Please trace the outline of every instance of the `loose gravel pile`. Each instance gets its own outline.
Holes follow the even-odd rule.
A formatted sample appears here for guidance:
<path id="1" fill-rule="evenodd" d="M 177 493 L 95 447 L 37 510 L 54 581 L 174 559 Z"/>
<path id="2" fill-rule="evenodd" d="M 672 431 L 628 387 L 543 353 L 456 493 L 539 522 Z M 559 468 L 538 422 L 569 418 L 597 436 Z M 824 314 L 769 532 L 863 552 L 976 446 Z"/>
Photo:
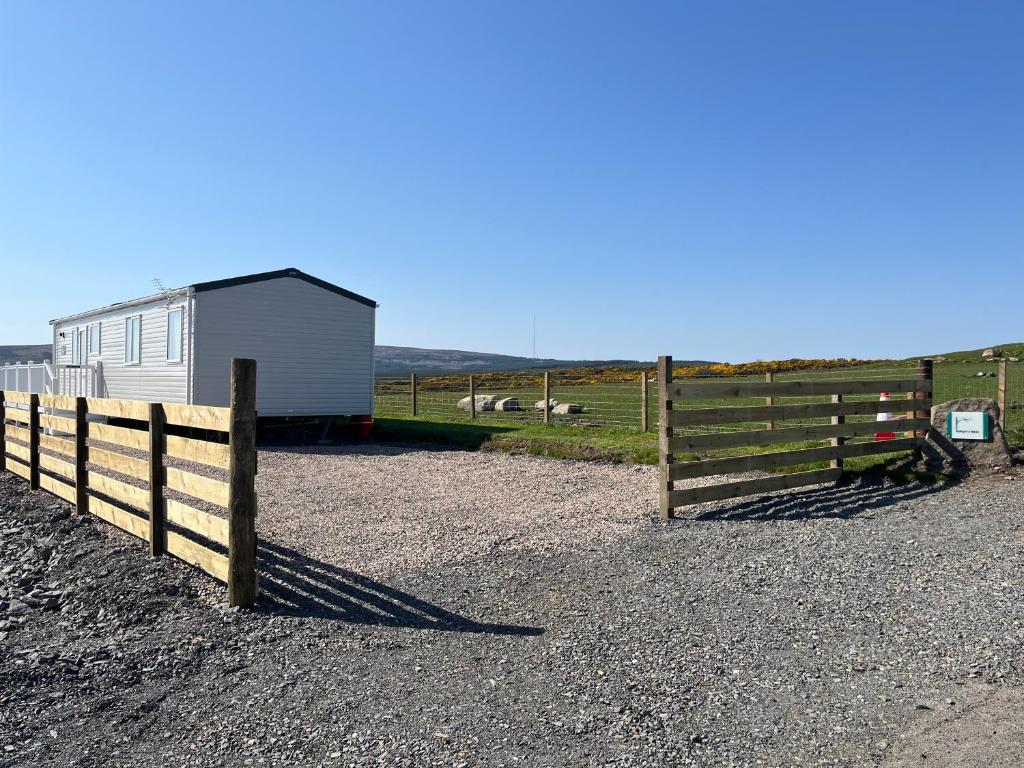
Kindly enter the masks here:
<path id="1" fill-rule="evenodd" d="M 910 765 L 904 734 L 923 722 L 959 722 L 969 738 L 979 698 L 1019 703 L 1024 639 L 1022 480 L 1000 478 L 952 487 L 860 485 L 700 507 L 694 517 L 665 524 L 653 520 L 653 481 L 648 470 L 489 455 L 374 450 L 367 455 L 270 452 L 260 456 L 261 604 L 255 612 L 225 609 L 219 586 L 171 558 L 149 560 L 143 544 L 95 520 L 66 514 L 65 506 L 10 476 L 0 477 L 0 619 L 9 623 L 0 644 L 0 766 L 380 766 L 673 766 Z M 288 508 L 285 487 L 296 484 L 293 461 L 310 469 L 308 498 Z M 375 483 L 389 505 L 361 508 Z M 306 515 L 313 532 L 304 534 L 296 514 Z"/>

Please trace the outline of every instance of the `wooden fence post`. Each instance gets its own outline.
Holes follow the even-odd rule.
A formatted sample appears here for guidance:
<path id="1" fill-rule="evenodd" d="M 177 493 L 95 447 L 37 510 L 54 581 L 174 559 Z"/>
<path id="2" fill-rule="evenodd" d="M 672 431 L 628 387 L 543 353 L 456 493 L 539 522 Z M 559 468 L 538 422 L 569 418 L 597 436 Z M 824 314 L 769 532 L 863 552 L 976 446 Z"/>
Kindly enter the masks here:
<path id="1" fill-rule="evenodd" d="M 88 510 L 88 480 L 87 459 L 88 451 L 87 444 L 88 434 L 87 405 L 85 397 L 75 397 L 75 443 L 74 452 L 75 474 L 75 489 L 76 509 L 79 514 L 86 514 Z"/>
<path id="2" fill-rule="evenodd" d="M 931 398 L 933 393 L 933 361 L 930 359 L 919 359 L 916 371 L 916 378 L 920 381 L 925 383 L 922 389 L 927 391 L 915 391 L 915 399 L 922 399 Z M 922 410 L 915 410 L 915 418 L 930 418 L 930 411 Z M 928 430 L 916 430 L 914 436 L 920 439 L 924 439 L 928 435 Z"/>
<path id="3" fill-rule="evenodd" d="M 256 462 L 255 436 L 256 422 L 256 360 L 233 358 L 231 364 L 229 435 L 229 536 L 228 597 L 230 606 L 253 607 L 257 596 L 255 515 L 256 511 L 255 478 Z"/>
<path id="4" fill-rule="evenodd" d="M 40 426 L 39 411 L 39 401 L 38 394 L 32 393 L 29 397 L 29 426 L 30 436 L 29 457 L 30 489 L 36 491 L 39 487 L 39 430 Z"/>
<path id="5" fill-rule="evenodd" d="M 6 448 L 5 441 L 5 424 L 3 416 L 6 403 L 4 390 L 0 387 L 0 471 L 6 470 L 6 459 L 5 452 Z M 4 382 L 6 385 L 6 371 L 4 374 Z"/>
<path id="6" fill-rule="evenodd" d="M 163 462 L 164 422 L 165 418 L 162 403 L 150 402 L 149 407 L 149 486 L 150 493 L 149 504 L 149 533 L 150 555 L 157 556 L 164 554 L 166 549 L 165 524 L 165 507 L 163 493 L 165 478 Z"/>
<path id="7" fill-rule="evenodd" d="M 774 380 L 774 376 L 773 372 L 767 372 L 765 375 L 765 379 L 766 383 L 772 383 Z M 767 396 L 765 399 L 765 404 L 769 406 L 774 405 L 774 396 Z M 770 430 L 774 430 L 774 421 L 771 420 L 766 423 L 766 429 Z"/>
<path id="8" fill-rule="evenodd" d="M 474 375 L 470 374 L 469 376 L 470 394 L 470 411 L 471 419 L 477 419 L 476 406 L 476 388 Z"/>
<path id="9" fill-rule="evenodd" d="M 842 470 L 844 469 L 844 461 L 842 457 L 831 460 L 830 467 Z M 839 447 L 845 444 L 845 437 L 835 437 L 830 440 L 832 447 Z M 845 415 L 836 415 L 831 418 L 832 425 L 837 425 L 845 423 Z M 843 394 L 832 395 L 832 403 L 843 403 Z"/>
<path id="10" fill-rule="evenodd" d="M 550 403 L 550 382 L 549 371 L 544 371 L 543 394 L 543 419 L 544 423 L 550 423 L 551 410 Z"/>
<path id="11" fill-rule="evenodd" d="M 672 356 L 659 356 L 657 373 L 659 392 L 659 509 L 661 518 L 667 520 L 673 518 L 672 495 L 674 489 L 670 474 L 673 457 L 669 450 L 669 442 L 673 435 L 673 430 L 669 423 L 669 417 L 672 407 L 669 390 L 672 380 Z"/>
<path id="12" fill-rule="evenodd" d="M 1004 360 L 999 362 L 998 375 L 997 404 L 999 411 L 999 426 L 1005 433 L 1006 427 L 1007 393 L 1008 387 L 1008 362 Z"/>
<path id="13" fill-rule="evenodd" d="M 412 373 L 410 378 L 411 394 L 411 416 L 417 416 L 417 378 L 415 373 Z"/>
<path id="14" fill-rule="evenodd" d="M 641 428 L 642 432 L 649 432 L 648 415 L 649 399 L 647 373 L 646 369 L 641 371 Z"/>

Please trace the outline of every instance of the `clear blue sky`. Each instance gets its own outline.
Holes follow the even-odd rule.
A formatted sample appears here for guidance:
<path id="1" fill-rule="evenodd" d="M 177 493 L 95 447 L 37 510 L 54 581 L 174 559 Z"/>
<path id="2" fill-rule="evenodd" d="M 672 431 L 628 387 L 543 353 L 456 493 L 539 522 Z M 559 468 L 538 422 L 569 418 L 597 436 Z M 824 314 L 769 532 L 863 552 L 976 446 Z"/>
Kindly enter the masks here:
<path id="1" fill-rule="evenodd" d="M 171 286 L 292 265 L 379 300 L 378 343 L 530 354 L 532 315 L 537 314 L 539 356 L 747 359 L 799 356 L 900 356 L 1024 339 L 1024 3 L 1016 2 L 469 2 L 3 2 L 0 9 L 0 343 L 45 342 L 49 318 L 152 292 L 154 276 Z"/>

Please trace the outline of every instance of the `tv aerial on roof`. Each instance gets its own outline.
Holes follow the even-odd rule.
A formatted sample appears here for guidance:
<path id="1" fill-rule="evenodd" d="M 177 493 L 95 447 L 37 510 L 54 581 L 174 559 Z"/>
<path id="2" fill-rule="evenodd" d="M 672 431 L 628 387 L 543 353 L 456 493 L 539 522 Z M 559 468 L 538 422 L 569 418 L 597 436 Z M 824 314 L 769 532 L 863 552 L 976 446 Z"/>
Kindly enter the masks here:
<path id="1" fill-rule="evenodd" d="M 160 278 L 154 277 L 151 281 L 152 283 L 157 289 L 159 293 L 164 295 L 168 307 L 174 300 L 176 294 L 166 287 Z"/>

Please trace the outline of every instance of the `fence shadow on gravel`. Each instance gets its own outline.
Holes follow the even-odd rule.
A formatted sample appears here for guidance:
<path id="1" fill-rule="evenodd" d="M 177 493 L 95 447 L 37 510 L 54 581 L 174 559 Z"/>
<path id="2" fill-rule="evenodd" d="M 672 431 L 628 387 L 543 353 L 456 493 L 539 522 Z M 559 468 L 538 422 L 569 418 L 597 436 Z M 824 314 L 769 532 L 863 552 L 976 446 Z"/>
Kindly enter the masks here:
<path id="1" fill-rule="evenodd" d="M 519 636 L 539 636 L 545 631 L 538 627 L 475 622 L 390 586 L 305 555 L 292 549 L 269 542 L 260 542 L 258 556 L 260 579 L 260 596 L 257 609 L 265 612 L 300 617 L 319 618 L 357 624 L 442 631 Z"/>
<path id="2" fill-rule="evenodd" d="M 766 496 L 721 507 L 700 514 L 695 519 L 701 521 L 743 520 L 764 521 L 814 519 L 847 519 L 900 503 L 917 499 L 937 493 L 949 487 L 951 483 L 909 483 L 902 485 L 887 485 L 877 478 L 861 478 L 849 486 L 823 487 L 804 492 Z"/>

